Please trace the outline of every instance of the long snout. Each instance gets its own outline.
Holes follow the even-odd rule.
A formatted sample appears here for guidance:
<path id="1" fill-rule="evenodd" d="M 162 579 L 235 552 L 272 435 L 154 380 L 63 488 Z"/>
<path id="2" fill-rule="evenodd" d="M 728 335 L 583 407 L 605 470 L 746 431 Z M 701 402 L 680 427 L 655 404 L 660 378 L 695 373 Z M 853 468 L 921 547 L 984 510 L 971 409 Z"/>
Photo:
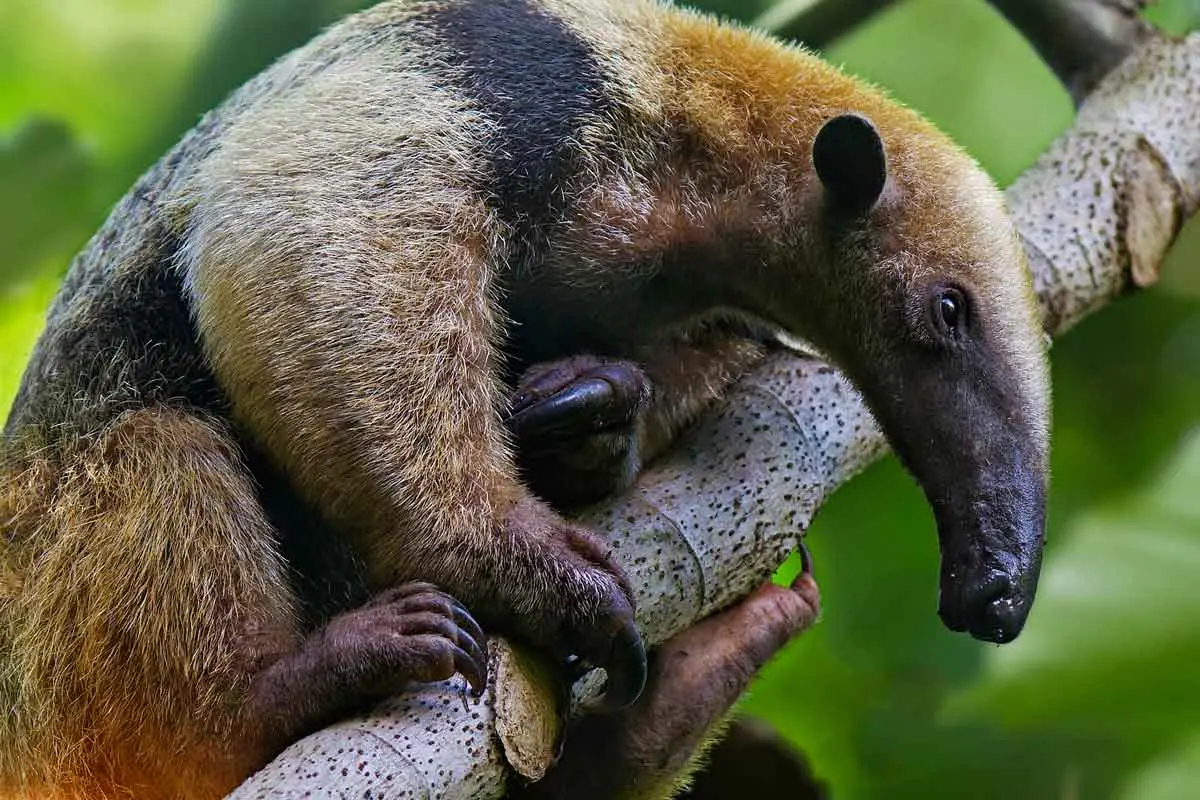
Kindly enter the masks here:
<path id="1" fill-rule="evenodd" d="M 1040 383 L 1007 376 L 1004 370 L 955 373 L 936 363 L 910 367 L 904 383 L 885 385 L 873 407 L 892 445 L 923 489 L 937 520 L 941 557 L 939 615 L 950 630 L 968 632 L 976 639 L 998 643 L 1010 642 L 1020 634 L 1034 601 L 1042 557 L 1048 473 L 1048 393 L 1036 390 Z"/>
<path id="2" fill-rule="evenodd" d="M 1045 485 L 1041 474 L 1010 475 L 1008 485 L 998 494 L 970 497 L 952 491 L 934 506 L 938 524 L 942 560 L 938 612 L 945 625 L 951 630 L 968 632 L 976 639 L 997 643 L 1006 643 L 1016 638 L 1023 628 L 1032 606 L 1037 586 L 1043 548 Z"/>

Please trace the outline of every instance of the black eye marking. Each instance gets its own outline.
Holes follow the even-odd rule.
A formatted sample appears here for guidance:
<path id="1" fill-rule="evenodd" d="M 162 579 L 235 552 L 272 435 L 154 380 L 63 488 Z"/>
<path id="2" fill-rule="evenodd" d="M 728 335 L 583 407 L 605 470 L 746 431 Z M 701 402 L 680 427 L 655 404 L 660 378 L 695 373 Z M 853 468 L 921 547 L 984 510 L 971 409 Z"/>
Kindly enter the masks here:
<path id="1" fill-rule="evenodd" d="M 964 294 L 955 287 L 936 287 L 931 294 L 931 316 L 934 329 L 944 338 L 957 341 L 965 335 L 969 312 L 967 300 Z"/>

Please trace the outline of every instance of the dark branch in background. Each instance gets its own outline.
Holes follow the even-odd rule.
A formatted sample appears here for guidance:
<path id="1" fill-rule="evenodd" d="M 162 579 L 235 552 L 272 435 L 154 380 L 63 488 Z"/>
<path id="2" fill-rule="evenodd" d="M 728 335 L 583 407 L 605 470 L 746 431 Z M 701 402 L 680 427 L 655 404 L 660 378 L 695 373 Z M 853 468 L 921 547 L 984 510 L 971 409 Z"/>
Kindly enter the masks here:
<path id="1" fill-rule="evenodd" d="M 1113 70 L 1144 37 L 1153 35 L 1155 29 L 1139 17 L 1139 11 L 1155 0 L 986 0 L 1021 32 L 1068 90 L 1077 106 L 1086 98 L 1104 76 Z M 796 40 L 813 49 L 822 49 L 882 10 L 894 4 L 895 0 L 784 0 L 763 13 L 752 23 L 782 37 Z"/>
<path id="2" fill-rule="evenodd" d="M 1140 41 L 1154 34 L 1154 29 L 1140 17 L 1138 12 L 1153 0 L 988 0 L 993 7 L 1021 32 L 1068 90 L 1077 107 L 1086 98 L 1101 80 L 1128 56 Z"/>
<path id="3" fill-rule="evenodd" d="M 852 30 L 876 13 L 894 4 L 895 0 L 784 0 L 763 13 L 752 23 L 781 37 L 795 40 L 812 49 L 824 49 L 836 39 Z"/>

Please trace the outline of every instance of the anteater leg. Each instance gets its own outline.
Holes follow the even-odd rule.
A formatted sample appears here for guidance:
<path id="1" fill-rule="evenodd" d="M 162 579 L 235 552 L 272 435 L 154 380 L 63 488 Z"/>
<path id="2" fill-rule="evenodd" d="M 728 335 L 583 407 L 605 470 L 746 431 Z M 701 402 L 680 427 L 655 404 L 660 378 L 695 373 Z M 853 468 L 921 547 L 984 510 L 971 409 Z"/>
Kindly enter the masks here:
<path id="1" fill-rule="evenodd" d="M 579 800 L 663 798 L 674 796 L 695 764 L 706 743 L 716 738 L 731 708 L 759 670 L 785 643 L 815 623 L 819 608 L 819 593 L 810 573 L 805 572 L 789 588 L 773 585 L 764 586 L 741 603 L 700 623 L 672 638 L 653 654 L 649 683 L 640 701 L 617 715 L 583 717 L 568 732 L 562 759 L 545 779 L 513 794 L 525 799 L 570 797 Z"/>
<path id="2" fill-rule="evenodd" d="M 478 628 L 452 600 L 426 586 L 404 588 L 339 618 L 305 640 L 274 528 L 268 523 L 237 449 L 220 423 L 181 410 L 147 409 L 127 413 L 58 471 L 54 485 L 28 486 L 29 491 L 53 492 L 53 500 L 38 518 L 9 520 L 14 534 L 8 560 L 18 572 L 7 608 L 21 738 L 30 761 L 15 767 L 66 796 L 103 797 L 134 790 L 138 797 L 219 797 L 295 738 L 351 706 L 400 688 L 405 681 L 443 679 L 459 668 L 480 682 Z M 30 468 L 24 475 L 47 475 L 49 471 Z M 380 643 L 364 647 L 364 637 Z"/>
<path id="3" fill-rule="evenodd" d="M 230 245 L 253 240 L 255 233 L 232 229 L 198 234 L 195 276 L 199 328 L 214 368 L 228 390 L 236 418 L 304 496 L 339 530 L 351 537 L 378 591 L 411 580 L 433 581 L 464 601 L 486 623 L 564 656 L 574 654 L 608 671 L 613 705 L 631 702 L 645 681 L 645 655 L 633 619 L 632 594 L 605 543 L 591 532 L 560 517 L 520 482 L 500 413 L 506 402 L 496 377 L 501 326 L 489 264 L 499 256 L 487 249 L 490 233 L 486 226 L 446 239 L 453 227 L 475 217 L 473 207 L 463 206 L 449 219 L 427 220 L 421 230 L 392 231 L 372 216 L 347 229 L 371 233 L 361 241 L 322 230 L 320 238 L 342 243 L 335 256 L 306 247 L 311 238 L 274 234 L 284 248 L 294 239 L 305 246 L 303 252 L 276 255 L 272 269 Z M 244 218 L 242 210 L 231 216 L 217 214 L 222 224 Z"/>

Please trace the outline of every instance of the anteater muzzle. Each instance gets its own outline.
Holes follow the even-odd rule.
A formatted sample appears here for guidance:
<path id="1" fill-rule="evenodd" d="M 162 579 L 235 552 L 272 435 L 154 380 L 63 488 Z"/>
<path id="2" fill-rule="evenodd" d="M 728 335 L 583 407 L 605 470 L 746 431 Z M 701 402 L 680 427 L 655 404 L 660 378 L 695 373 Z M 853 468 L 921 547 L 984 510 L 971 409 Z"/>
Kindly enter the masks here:
<path id="1" fill-rule="evenodd" d="M 944 361 L 916 358 L 902 371 L 903 379 L 866 392 L 892 446 L 921 485 L 933 509 L 938 528 L 941 556 L 939 615 L 950 630 L 968 632 L 977 639 L 1001 644 L 1015 639 L 1025 625 L 1035 595 L 1043 549 L 1048 458 L 1045 420 L 1049 417 L 1048 398 L 1023 388 L 1038 384 L 1013 378 L 1011 371 L 980 369 L 961 363 L 950 369 Z"/>
<path id="2" fill-rule="evenodd" d="M 1045 479 L 1037 455 L 1008 451 L 983 460 L 971 476 L 970 469 L 947 481 L 930 481 L 926 488 L 938 525 L 941 556 L 939 615 L 950 630 L 968 632 L 976 639 L 998 643 L 1010 642 L 1021 632 L 1033 603 L 1040 569 L 1044 535 Z"/>

